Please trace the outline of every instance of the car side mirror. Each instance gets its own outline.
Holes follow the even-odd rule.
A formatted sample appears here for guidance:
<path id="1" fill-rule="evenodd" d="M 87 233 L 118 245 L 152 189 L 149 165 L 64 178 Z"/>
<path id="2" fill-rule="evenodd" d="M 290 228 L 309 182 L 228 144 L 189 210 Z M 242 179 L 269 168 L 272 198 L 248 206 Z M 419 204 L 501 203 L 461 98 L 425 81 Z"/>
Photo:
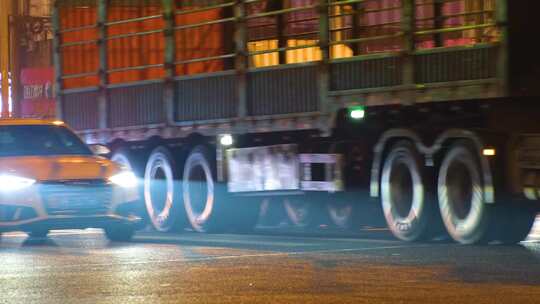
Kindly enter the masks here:
<path id="1" fill-rule="evenodd" d="M 103 145 L 98 144 L 94 144 L 89 146 L 92 152 L 97 155 L 107 155 L 111 153 L 111 150 L 107 147 Z"/>

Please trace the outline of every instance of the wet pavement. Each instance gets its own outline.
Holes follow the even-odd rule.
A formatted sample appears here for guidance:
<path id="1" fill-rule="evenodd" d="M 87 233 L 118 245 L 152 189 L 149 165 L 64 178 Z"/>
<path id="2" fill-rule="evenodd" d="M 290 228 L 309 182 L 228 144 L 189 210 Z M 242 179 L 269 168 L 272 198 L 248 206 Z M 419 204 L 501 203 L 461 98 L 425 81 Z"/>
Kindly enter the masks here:
<path id="1" fill-rule="evenodd" d="M 540 242 L 533 239 L 516 246 L 462 246 L 446 241 L 410 244 L 394 240 L 386 231 L 378 229 L 368 230 L 358 234 L 315 233 L 305 236 L 269 229 L 261 229 L 258 234 L 246 235 L 221 234 L 217 235 L 204 235 L 192 233 L 172 234 L 140 232 L 132 243 L 110 244 L 99 230 L 69 231 L 53 232 L 48 239 L 29 239 L 22 233 L 4 235 L 0 247 L 0 303 L 288 303 L 540 303 Z"/>

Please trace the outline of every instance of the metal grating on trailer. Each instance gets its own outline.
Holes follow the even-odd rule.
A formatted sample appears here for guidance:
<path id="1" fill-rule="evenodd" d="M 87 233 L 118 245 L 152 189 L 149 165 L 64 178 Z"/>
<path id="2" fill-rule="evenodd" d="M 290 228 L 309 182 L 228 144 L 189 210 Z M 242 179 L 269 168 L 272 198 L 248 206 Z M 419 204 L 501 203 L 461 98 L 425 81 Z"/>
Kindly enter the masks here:
<path id="1" fill-rule="evenodd" d="M 70 127 L 76 130 L 93 129 L 98 129 L 98 123 L 98 91 L 88 91 L 86 92 L 82 92 L 66 94 L 62 96 L 63 117 Z"/>
<path id="2" fill-rule="evenodd" d="M 235 88 L 235 75 L 231 73 L 229 74 L 224 74 L 209 76 L 202 78 L 189 78 L 177 80 L 175 84 L 176 110 L 176 121 L 197 120 L 205 120 L 223 118 L 230 118 L 236 116 L 237 110 L 237 106 Z"/>
<path id="3" fill-rule="evenodd" d="M 444 82 L 464 80 L 469 80 L 484 79 L 496 77 L 497 57 L 497 47 L 484 47 L 482 48 L 477 48 L 461 50 L 446 50 L 437 52 L 417 54 L 415 57 L 415 79 L 416 83 L 425 83 Z"/>
<path id="4" fill-rule="evenodd" d="M 122 127 L 142 125 L 155 124 L 164 122 L 163 98 L 164 84 L 160 82 L 159 83 L 139 84 L 136 86 L 115 87 L 108 90 L 109 109 L 108 116 L 109 127 Z"/>
<path id="5" fill-rule="evenodd" d="M 314 112 L 318 110 L 318 90 L 317 65 L 311 65 L 309 66 L 299 66 L 274 69 L 256 70 L 249 72 L 247 92 L 248 100 L 248 112 L 250 116 L 265 115 L 271 115 L 295 113 L 306 112 Z"/>
<path id="6" fill-rule="evenodd" d="M 335 62 L 331 64 L 331 90 L 345 90 L 384 87 L 398 85 L 402 83 L 402 70 L 401 61 L 398 56 L 385 58 L 371 59 L 366 60 Z"/>

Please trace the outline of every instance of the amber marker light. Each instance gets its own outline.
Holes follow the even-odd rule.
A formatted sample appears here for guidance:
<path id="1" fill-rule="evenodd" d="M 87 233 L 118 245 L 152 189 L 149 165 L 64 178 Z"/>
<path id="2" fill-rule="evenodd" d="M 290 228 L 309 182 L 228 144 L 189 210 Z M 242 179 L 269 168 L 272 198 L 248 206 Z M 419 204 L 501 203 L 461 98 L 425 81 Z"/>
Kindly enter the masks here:
<path id="1" fill-rule="evenodd" d="M 485 148 L 482 150 L 482 154 L 485 156 L 495 156 L 496 154 L 496 150 L 493 148 Z"/>

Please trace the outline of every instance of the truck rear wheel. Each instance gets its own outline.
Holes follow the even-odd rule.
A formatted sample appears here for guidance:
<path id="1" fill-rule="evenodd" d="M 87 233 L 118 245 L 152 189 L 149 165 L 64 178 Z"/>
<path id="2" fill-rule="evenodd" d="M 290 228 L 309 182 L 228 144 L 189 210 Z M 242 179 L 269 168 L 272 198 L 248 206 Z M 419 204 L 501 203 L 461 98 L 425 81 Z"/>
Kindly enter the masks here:
<path id="1" fill-rule="evenodd" d="M 428 200 L 428 195 L 422 166 L 421 157 L 419 153 L 411 143 L 407 141 L 400 141 L 392 147 L 384 162 L 381 180 L 381 194 L 382 206 L 387 224 L 394 236 L 405 241 L 416 241 L 428 238 L 433 235 L 434 230 L 430 231 L 430 223 L 435 219 L 434 204 Z"/>
<path id="2" fill-rule="evenodd" d="M 525 239 L 531 230 L 536 218 L 536 211 L 530 204 L 524 203 L 513 202 L 504 206 L 499 210 L 498 215 L 499 231 L 498 240 L 505 244 L 515 244 Z"/>
<path id="3" fill-rule="evenodd" d="M 438 190 L 439 206 L 442 218 L 447 231 L 454 240 L 463 244 L 470 244 L 489 241 L 488 229 L 494 215 L 494 209 L 483 202 L 483 185 L 478 158 L 473 153 L 473 148 L 465 141 L 457 141 L 449 150 L 444 158 L 439 170 L 438 183 Z"/>
<path id="4" fill-rule="evenodd" d="M 178 210 L 181 199 L 179 187 L 179 181 L 176 164 L 173 157 L 167 149 L 163 147 L 158 147 L 152 151 L 146 165 L 144 177 L 144 196 L 146 209 L 150 222 L 155 230 L 163 232 L 170 232 L 181 224 L 181 220 Z"/>
<path id="5" fill-rule="evenodd" d="M 215 159 L 207 148 L 203 146 L 197 146 L 192 151 L 186 160 L 183 175 L 183 200 L 187 218 L 193 229 L 199 232 L 216 232 L 224 229 L 223 220 L 222 207 L 224 196 L 215 197 L 217 193 L 224 194 L 216 188 L 223 186 L 217 184 L 214 178 L 215 166 Z"/>
<path id="6" fill-rule="evenodd" d="M 217 182 L 215 178 L 216 174 L 216 161 L 215 154 L 205 146 L 197 146 L 191 152 L 187 158 L 184 166 L 183 179 L 183 198 L 185 211 L 189 222 L 194 230 L 200 232 L 222 232 L 228 229 L 243 232 L 248 232 L 252 230 L 256 224 L 259 216 L 260 202 L 246 197 L 234 197 L 228 193 L 226 184 Z"/>

